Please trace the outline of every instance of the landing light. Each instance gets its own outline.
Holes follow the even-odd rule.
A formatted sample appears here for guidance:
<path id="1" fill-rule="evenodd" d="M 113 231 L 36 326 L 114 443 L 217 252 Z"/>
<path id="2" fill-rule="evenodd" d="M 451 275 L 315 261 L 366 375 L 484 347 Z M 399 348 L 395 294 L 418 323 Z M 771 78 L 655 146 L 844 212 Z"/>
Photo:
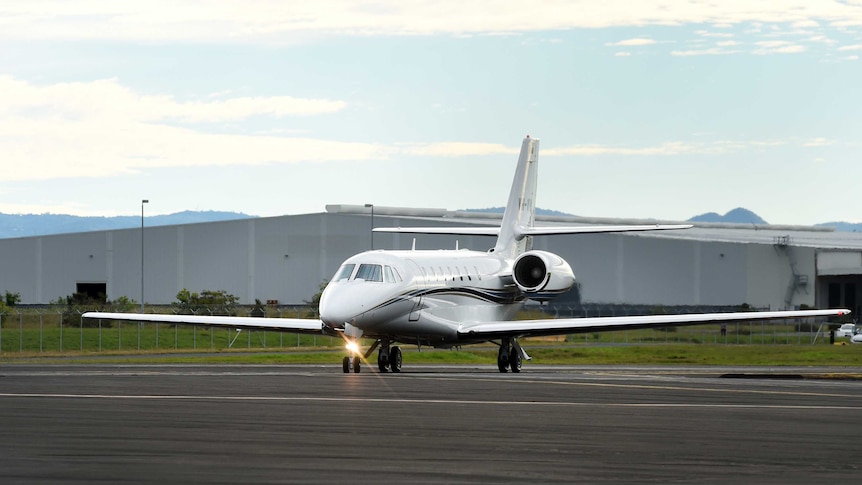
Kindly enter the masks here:
<path id="1" fill-rule="evenodd" d="M 358 354 L 360 350 L 359 346 L 355 341 L 351 341 L 346 343 L 345 347 L 349 352 L 354 354 Z"/>

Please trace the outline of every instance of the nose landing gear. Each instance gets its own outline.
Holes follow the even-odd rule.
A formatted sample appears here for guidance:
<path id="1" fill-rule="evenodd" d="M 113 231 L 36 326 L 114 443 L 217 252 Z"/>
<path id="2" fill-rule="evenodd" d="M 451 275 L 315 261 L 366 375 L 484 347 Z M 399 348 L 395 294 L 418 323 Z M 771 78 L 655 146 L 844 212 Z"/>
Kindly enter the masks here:
<path id="1" fill-rule="evenodd" d="M 353 373 L 359 373 L 361 370 L 361 357 L 357 355 L 353 357 L 345 356 L 342 361 L 343 369 L 343 373 L 350 373 L 352 367 Z"/>
<path id="2" fill-rule="evenodd" d="M 358 346 L 355 342 L 349 342 L 347 347 L 354 356 L 345 356 L 342 360 L 343 373 L 350 373 L 351 369 L 355 373 L 361 372 L 361 363 L 363 359 L 367 359 L 379 345 L 378 357 L 377 362 L 380 372 L 390 372 L 397 373 L 401 371 L 402 363 L 402 352 L 400 347 L 391 345 L 392 340 L 379 339 L 362 355 Z"/>

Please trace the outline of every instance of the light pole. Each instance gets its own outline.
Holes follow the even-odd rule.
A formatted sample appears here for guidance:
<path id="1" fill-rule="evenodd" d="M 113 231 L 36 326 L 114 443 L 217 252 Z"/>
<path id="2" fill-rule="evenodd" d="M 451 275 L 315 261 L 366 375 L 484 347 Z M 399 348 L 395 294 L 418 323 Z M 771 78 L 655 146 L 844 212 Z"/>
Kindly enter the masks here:
<path id="1" fill-rule="evenodd" d="M 145 309 L 144 302 L 144 204 L 147 204 L 149 202 L 147 199 L 143 199 L 141 205 L 141 313 L 144 313 Z"/>
<path id="2" fill-rule="evenodd" d="M 374 248 L 374 241 L 373 239 L 374 235 L 373 231 L 374 227 L 374 206 L 375 205 L 366 203 L 364 206 L 367 208 L 370 208 L 371 214 L 371 229 L 370 233 L 371 241 L 370 249 L 373 250 Z"/>

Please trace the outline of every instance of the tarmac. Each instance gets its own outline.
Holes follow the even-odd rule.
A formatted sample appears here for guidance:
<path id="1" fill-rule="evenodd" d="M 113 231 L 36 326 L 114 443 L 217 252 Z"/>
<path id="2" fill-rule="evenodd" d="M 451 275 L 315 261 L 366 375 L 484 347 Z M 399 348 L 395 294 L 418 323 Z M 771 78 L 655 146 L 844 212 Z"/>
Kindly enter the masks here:
<path id="1" fill-rule="evenodd" d="M 862 466 L 857 452 L 862 428 L 862 380 L 818 378 L 859 373 L 859 369 L 573 366 L 525 365 L 521 374 L 499 374 L 493 366 L 406 366 L 401 374 L 380 374 L 367 365 L 360 374 L 343 374 L 339 362 L 328 366 L 288 365 L 56 365 L 0 364 L 0 483 L 77 483 L 503 483 L 859 483 Z M 723 375 L 748 376 L 744 379 L 727 379 Z"/>

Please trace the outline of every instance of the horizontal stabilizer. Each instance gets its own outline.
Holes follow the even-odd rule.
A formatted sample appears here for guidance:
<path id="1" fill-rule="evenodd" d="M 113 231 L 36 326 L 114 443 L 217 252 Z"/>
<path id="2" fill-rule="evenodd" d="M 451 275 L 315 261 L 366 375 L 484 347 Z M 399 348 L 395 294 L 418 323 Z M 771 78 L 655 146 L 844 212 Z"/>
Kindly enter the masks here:
<path id="1" fill-rule="evenodd" d="M 659 224 L 651 225 L 610 225 L 588 226 L 562 226 L 520 227 L 515 230 L 516 238 L 519 239 L 525 236 L 546 235 L 577 234 L 604 233 L 612 233 L 642 231 L 675 230 L 692 228 L 692 224 L 663 225 Z M 480 235 L 497 236 L 500 232 L 500 227 L 456 227 L 421 227 L 373 228 L 374 232 L 399 233 L 460 235 Z"/>
<path id="2" fill-rule="evenodd" d="M 465 235 L 480 235 L 497 236 L 500 231 L 500 227 L 473 227 L 456 226 L 452 227 L 403 227 L 391 228 L 385 227 L 372 229 L 375 232 L 398 233 L 427 234 Z"/>

